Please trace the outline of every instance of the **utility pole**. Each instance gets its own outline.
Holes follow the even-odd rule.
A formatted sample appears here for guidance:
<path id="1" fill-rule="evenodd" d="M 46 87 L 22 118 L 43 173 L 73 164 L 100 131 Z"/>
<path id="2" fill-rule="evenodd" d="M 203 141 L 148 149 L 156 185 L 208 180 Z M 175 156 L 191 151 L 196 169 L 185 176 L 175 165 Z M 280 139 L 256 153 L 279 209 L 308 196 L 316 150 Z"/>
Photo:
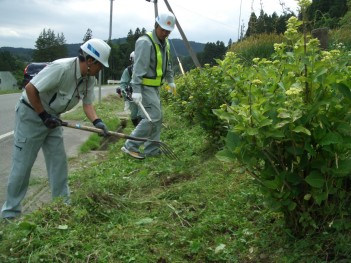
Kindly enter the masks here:
<path id="1" fill-rule="evenodd" d="M 108 44 L 111 40 L 112 32 L 112 21 L 113 5 L 113 1 L 115 0 L 110 0 L 110 16 L 109 31 Z M 101 97 L 102 87 L 101 89 L 102 81 L 102 71 L 105 69 L 103 69 L 99 71 L 99 79 L 98 84 L 99 88 L 98 99 L 99 103 L 101 103 Z"/>
<path id="2" fill-rule="evenodd" d="M 153 2 L 154 3 L 154 7 L 155 19 L 158 15 L 158 13 L 157 0 L 145 0 L 148 2 Z"/>
<path id="3" fill-rule="evenodd" d="M 112 21 L 113 5 L 113 1 L 115 0 L 110 0 L 110 19 L 109 32 L 109 36 L 108 40 L 109 42 L 111 41 L 112 31 Z"/>
<path id="4" fill-rule="evenodd" d="M 157 0 L 154 0 L 154 5 L 155 15 L 155 19 L 158 15 L 158 9 L 157 4 Z"/>
<path id="5" fill-rule="evenodd" d="M 196 54 L 191 47 L 180 25 L 178 21 L 178 19 L 176 19 L 176 25 L 181 35 L 184 42 L 185 42 L 186 48 L 187 48 L 190 55 L 196 67 L 202 68 L 201 67 L 201 66 L 196 55 Z M 169 11 L 173 13 L 175 15 L 169 4 L 167 0 L 164 0 L 167 7 Z"/>

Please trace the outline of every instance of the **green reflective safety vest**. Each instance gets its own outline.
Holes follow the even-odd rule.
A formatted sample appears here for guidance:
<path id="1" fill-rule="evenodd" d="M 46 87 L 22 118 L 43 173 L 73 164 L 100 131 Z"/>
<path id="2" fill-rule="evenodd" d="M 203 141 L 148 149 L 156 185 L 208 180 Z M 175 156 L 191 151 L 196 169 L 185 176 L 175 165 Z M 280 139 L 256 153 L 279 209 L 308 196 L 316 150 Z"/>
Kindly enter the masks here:
<path id="1" fill-rule="evenodd" d="M 163 65 L 162 54 L 159 46 L 154 40 L 152 32 L 148 32 L 147 31 L 146 36 L 148 36 L 152 42 L 155 50 L 155 58 L 156 64 L 155 73 L 155 77 L 151 78 L 147 77 L 143 77 L 142 84 L 148 86 L 158 87 L 161 86 L 163 77 L 163 69 L 162 71 Z M 167 67 L 168 61 L 170 57 L 170 48 L 168 39 L 166 39 L 166 69 Z"/>

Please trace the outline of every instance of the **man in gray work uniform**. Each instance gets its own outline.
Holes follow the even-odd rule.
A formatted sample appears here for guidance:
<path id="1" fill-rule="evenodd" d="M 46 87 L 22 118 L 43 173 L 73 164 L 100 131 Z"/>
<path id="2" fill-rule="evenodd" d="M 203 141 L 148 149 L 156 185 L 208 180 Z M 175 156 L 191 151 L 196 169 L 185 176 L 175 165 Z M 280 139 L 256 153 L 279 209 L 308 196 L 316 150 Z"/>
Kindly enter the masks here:
<path id="1" fill-rule="evenodd" d="M 136 127 L 140 121 L 140 117 L 138 115 L 138 105 L 131 101 L 130 102 L 132 92 L 132 88 L 130 84 L 132 76 L 135 52 L 133 51 L 130 55 L 130 60 L 131 64 L 127 67 L 124 70 L 121 77 L 120 82 L 120 88 L 121 88 L 123 92 L 122 91 L 125 106 L 124 109 L 125 112 L 129 110 L 132 123 Z"/>
<path id="2" fill-rule="evenodd" d="M 152 140 L 160 141 L 160 137 L 162 122 L 162 112 L 160 98 L 160 87 L 164 79 L 167 81 L 171 89 L 175 89 L 170 53 L 170 49 L 168 41 L 168 37 L 175 25 L 175 16 L 170 12 L 165 12 L 159 14 L 156 18 L 155 26 L 154 30 L 138 38 L 135 45 L 135 58 L 131 85 L 133 89 L 132 100 L 137 104 L 141 103 L 151 118 L 152 124 L 147 120 L 145 115 L 139 108 L 139 113 L 142 119 L 134 130 L 131 136 L 148 138 Z M 143 142 L 127 140 L 121 150 L 124 152 L 137 159 L 143 159 L 149 156 L 155 156 L 160 154 L 159 144 L 150 142 Z M 140 146 L 144 143 L 144 154 L 140 152 Z"/>
<path id="3" fill-rule="evenodd" d="M 36 75 L 26 86 L 19 101 L 16 106 L 12 168 L 8 179 L 7 198 L 2 208 L 2 217 L 8 219 L 18 217 L 21 212 L 21 203 L 27 192 L 30 174 L 40 148 L 42 148 L 44 154 L 52 197 L 63 197 L 68 202 L 69 196 L 68 179 L 68 168 L 63 139 L 60 114 L 70 110 L 82 99 L 84 112 L 89 120 L 93 122 L 94 126 L 103 130 L 106 136 L 108 130 L 105 124 L 99 119 L 93 106 L 94 96 L 95 76 L 104 66 L 108 68 L 108 60 L 110 53 L 110 46 L 101 39 L 91 39 L 80 46 L 80 53 L 78 57 L 60 59 L 51 63 Z"/>

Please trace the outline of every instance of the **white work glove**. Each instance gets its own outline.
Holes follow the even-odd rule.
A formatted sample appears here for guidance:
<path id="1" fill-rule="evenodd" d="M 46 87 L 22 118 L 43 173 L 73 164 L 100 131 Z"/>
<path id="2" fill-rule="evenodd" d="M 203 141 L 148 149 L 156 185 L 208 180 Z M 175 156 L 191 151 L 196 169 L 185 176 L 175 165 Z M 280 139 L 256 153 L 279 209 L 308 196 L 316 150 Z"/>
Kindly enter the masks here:
<path id="1" fill-rule="evenodd" d="M 170 88 L 169 92 L 173 94 L 176 94 L 176 84 L 172 82 L 173 83 L 168 83 L 168 85 Z"/>
<path id="2" fill-rule="evenodd" d="M 132 94 L 132 98 L 135 103 L 137 104 L 142 101 L 142 95 L 141 93 L 137 93 L 133 92 Z"/>

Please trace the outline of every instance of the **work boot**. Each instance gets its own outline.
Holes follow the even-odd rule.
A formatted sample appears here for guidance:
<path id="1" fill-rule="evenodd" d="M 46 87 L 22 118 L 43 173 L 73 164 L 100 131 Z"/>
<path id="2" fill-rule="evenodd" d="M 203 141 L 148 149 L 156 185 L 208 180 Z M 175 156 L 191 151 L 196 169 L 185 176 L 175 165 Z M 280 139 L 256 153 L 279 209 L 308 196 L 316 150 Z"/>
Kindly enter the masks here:
<path id="1" fill-rule="evenodd" d="M 145 159 L 145 157 L 142 153 L 138 152 L 134 152 L 130 151 L 126 148 L 123 146 L 121 149 L 123 152 L 128 154 L 134 158 L 139 159 Z"/>

